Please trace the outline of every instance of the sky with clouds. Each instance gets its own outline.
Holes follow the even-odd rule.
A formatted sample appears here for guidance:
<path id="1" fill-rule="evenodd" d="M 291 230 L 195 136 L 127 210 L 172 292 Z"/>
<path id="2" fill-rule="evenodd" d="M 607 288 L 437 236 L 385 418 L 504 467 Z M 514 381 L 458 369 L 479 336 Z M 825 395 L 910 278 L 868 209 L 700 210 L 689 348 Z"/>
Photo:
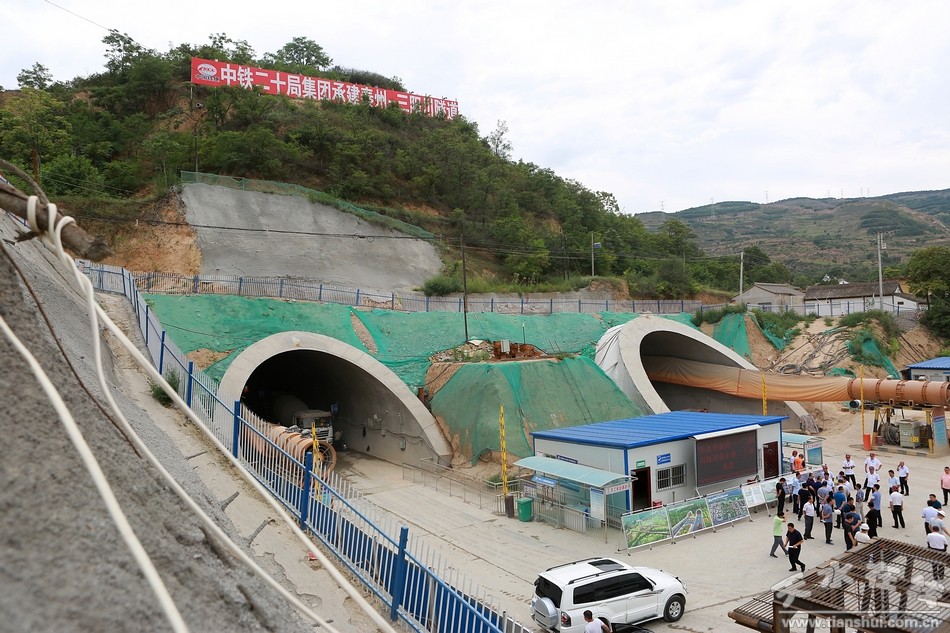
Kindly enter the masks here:
<path id="1" fill-rule="evenodd" d="M 725 200 L 773 201 L 793 197 L 853 197 L 950 187 L 950 84 L 940 72 L 950 66 L 950 1 L 930 0 L 901 3 L 890 1 L 637 0 L 615 1 L 519 0 L 454 3 L 426 0 L 321 2 L 220 0 L 104 3 L 88 0 L 4 0 L 5 36 L 0 52 L 0 87 L 15 89 L 17 73 L 39 61 L 60 81 L 103 71 L 106 29 L 114 29 L 161 53 L 180 43 L 203 44 L 215 32 L 248 42 L 259 57 L 302 35 L 320 44 L 336 64 L 400 77 L 409 92 L 458 99 L 462 115 L 477 123 L 482 137 L 506 121 L 513 158 L 539 165 L 594 190 L 614 193 L 624 213 L 682 209 Z"/>

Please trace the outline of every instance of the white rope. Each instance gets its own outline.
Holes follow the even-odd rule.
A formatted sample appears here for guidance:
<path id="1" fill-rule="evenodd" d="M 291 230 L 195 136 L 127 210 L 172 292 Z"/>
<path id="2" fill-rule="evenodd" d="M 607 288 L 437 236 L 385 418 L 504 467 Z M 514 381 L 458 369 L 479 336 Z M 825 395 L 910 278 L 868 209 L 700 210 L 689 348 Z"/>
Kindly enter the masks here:
<path id="1" fill-rule="evenodd" d="M 31 370 L 56 411 L 80 457 L 91 477 L 112 519 L 158 599 L 174 631 L 183 633 L 187 633 L 188 629 L 167 589 L 164 585 L 151 560 L 133 531 L 95 457 L 91 451 L 69 410 L 59 393 L 33 355 L 16 336 L 4 319 L 0 315 L 0 329 L 29 365 Z"/>
<path id="2" fill-rule="evenodd" d="M 42 234 L 43 240 L 60 260 L 73 274 L 85 297 L 90 316 L 90 321 L 97 378 L 109 405 L 124 430 L 138 450 L 142 453 L 174 491 L 212 533 L 223 547 L 245 563 L 254 572 L 306 616 L 331 633 L 339 632 L 270 576 L 240 548 L 223 531 L 193 500 L 142 441 L 127 420 L 113 399 L 103 371 L 100 346 L 99 319 L 116 337 L 118 341 L 132 356 L 149 377 L 165 391 L 181 410 L 236 468 L 244 480 L 249 483 L 291 529 L 300 541 L 317 557 L 318 561 L 337 583 L 385 633 L 395 633 L 395 629 L 342 574 L 324 554 L 314 547 L 313 543 L 266 489 L 255 479 L 249 475 L 244 467 L 210 431 L 170 385 L 94 300 L 94 290 L 90 280 L 81 272 L 73 259 L 63 250 L 60 236 L 63 225 L 74 220 L 66 215 L 55 227 L 52 238 L 46 233 Z M 35 196 L 31 196 L 28 202 L 27 214 L 32 230 L 38 232 L 35 222 Z M 49 204 L 50 221 L 56 214 L 55 205 Z"/>

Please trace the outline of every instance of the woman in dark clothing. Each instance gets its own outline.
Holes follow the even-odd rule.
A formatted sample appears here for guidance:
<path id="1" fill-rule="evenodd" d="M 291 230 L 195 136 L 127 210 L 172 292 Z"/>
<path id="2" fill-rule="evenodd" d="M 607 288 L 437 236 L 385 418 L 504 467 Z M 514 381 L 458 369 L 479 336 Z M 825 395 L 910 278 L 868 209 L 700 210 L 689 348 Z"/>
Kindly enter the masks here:
<path id="1" fill-rule="evenodd" d="M 877 528 L 882 525 L 882 518 L 879 509 L 874 506 L 874 502 L 870 501 L 868 504 L 868 510 L 865 516 L 865 522 L 869 525 L 868 535 L 872 538 L 878 538 Z"/>
<path id="2" fill-rule="evenodd" d="M 784 512 L 784 506 L 786 497 L 785 486 L 786 480 L 783 476 L 776 484 L 777 511 L 777 515 L 782 515 Z"/>

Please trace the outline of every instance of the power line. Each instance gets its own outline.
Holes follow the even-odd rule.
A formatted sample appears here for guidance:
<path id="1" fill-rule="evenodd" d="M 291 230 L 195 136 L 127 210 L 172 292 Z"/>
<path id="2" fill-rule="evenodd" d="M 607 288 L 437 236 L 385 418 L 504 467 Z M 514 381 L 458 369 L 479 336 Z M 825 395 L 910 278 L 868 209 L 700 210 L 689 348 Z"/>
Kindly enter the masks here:
<path id="1" fill-rule="evenodd" d="M 105 30 L 110 32 L 114 30 L 107 27 L 64 7 L 48 0 L 44 0 L 44 2 L 62 10 L 78 18 Z"/>

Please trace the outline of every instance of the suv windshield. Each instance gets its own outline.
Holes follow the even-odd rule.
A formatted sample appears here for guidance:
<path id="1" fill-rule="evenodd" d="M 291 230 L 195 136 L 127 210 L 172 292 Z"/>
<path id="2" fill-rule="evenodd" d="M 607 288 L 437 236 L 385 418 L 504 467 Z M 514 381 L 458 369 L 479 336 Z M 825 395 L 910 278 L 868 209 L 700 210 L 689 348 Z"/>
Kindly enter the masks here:
<path id="1" fill-rule="evenodd" d="M 560 608 L 562 592 L 560 587 L 543 577 L 539 577 L 535 582 L 535 592 L 538 597 L 550 599 L 556 608 Z"/>

